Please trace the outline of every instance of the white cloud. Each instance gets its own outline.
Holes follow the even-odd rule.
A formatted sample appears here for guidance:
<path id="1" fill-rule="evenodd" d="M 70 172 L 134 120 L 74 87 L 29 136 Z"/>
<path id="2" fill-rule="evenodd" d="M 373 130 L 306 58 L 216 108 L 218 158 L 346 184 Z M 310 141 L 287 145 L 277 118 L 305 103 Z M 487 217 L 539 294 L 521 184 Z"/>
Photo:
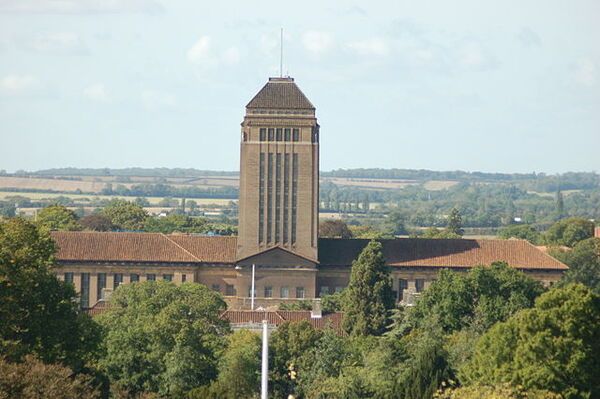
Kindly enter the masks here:
<path id="1" fill-rule="evenodd" d="M 348 43 L 346 46 L 348 49 L 360 55 L 369 56 L 385 56 L 389 54 L 389 47 L 387 43 L 384 39 L 378 38 L 371 38 L 369 39 L 361 40 Z"/>
<path id="2" fill-rule="evenodd" d="M 587 58 L 579 60 L 576 64 L 574 77 L 577 82 L 583 85 L 588 86 L 592 86 L 596 85 L 598 68 L 596 64 L 591 60 Z"/>
<path id="3" fill-rule="evenodd" d="M 37 86 L 37 82 L 35 78 L 29 75 L 8 75 L 0 80 L 0 87 L 4 93 L 15 95 L 24 93 L 36 88 Z"/>
<path id="4" fill-rule="evenodd" d="M 312 31 L 308 31 L 303 34 L 302 39 L 303 46 L 310 52 L 314 54 L 321 54 L 329 50 L 333 46 L 334 42 L 333 38 L 330 34 L 326 32 Z"/>
<path id="5" fill-rule="evenodd" d="M 106 89 L 104 85 L 100 83 L 96 83 L 86 87 L 83 91 L 84 96 L 93 101 L 102 102 L 107 102 L 111 100 Z"/>
<path id="6" fill-rule="evenodd" d="M 150 110 L 154 110 L 166 108 L 172 108 L 176 106 L 176 100 L 175 96 L 169 93 L 165 93 L 152 90 L 144 90 L 141 95 L 142 102 L 146 108 Z"/>
<path id="7" fill-rule="evenodd" d="M 65 55 L 85 55 L 89 53 L 88 49 L 78 34 L 70 32 L 60 32 L 58 33 L 52 33 L 44 35 L 37 35 L 30 40 L 26 41 L 25 46 L 27 49 L 38 52 Z"/>
<path id="8" fill-rule="evenodd" d="M 143 13 L 156 14 L 164 12 L 163 6 L 155 0 L 54 0 L 2 0 L 0 3 L 0 13 L 20 13 L 43 14 L 83 14 L 106 13 Z"/>
<path id="9" fill-rule="evenodd" d="M 221 57 L 224 63 L 228 65 L 233 65 L 239 63 L 241 56 L 240 58 L 240 53 L 237 47 L 231 47 L 224 51 Z"/>

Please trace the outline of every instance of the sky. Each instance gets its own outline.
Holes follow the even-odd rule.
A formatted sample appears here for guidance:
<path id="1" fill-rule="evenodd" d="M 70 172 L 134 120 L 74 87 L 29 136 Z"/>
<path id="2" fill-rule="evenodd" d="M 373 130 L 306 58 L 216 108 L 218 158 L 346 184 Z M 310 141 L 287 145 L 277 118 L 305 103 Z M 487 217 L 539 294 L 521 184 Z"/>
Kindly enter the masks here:
<path id="1" fill-rule="evenodd" d="M 280 28 L 284 27 L 284 74 L 290 74 L 315 106 L 321 129 L 321 170 L 364 167 L 503 172 L 533 172 L 600 171 L 600 2 L 596 0 L 412 1 L 307 1 L 57 0 L 0 0 L 0 168 L 10 171 L 68 167 L 179 167 L 216 170 L 239 170 L 239 138 L 245 105 L 271 76 L 279 76 Z"/>

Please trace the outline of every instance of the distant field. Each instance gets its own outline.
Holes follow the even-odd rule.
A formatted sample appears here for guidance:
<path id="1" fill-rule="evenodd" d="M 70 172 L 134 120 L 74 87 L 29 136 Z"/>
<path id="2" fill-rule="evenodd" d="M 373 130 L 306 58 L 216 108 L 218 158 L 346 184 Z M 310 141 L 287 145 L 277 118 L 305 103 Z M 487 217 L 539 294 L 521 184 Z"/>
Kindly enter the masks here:
<path id="1" fill-rule="evenodd" d="M 414 180 L 381 179 L 348 178 L 331 177 L 333 178 L 322 178 L 321 182 L 329 182 L 339 186 L 350 186 L 363 188 L 380 189 L 400 189 L 409 185 L 419 184 L 419 182 Z"/>
<path id="2" fill-rule="evenodd" d="M 547 197 L 554 198 L 556 195 L 556 193 L 545 192 L 531 191 L 527 191 L 527 193 L 531 194 L 535 194 L 542 197 Z M 560 192 L 565 196 L 566 196 L 583 191 L 584 190 L 565 190 Z"/>
<path id="3" fill-rule="evenodd" d="M 91 200 L 92 198 L 99 199 L 123 199 L 131 201 L 134 200 L 134 197 L 120 196 L 95 195 L 67 193 L 69 194 L 52 193 L 42 193 L 20 192 L 16 192 L 0 191 L 0 199 L 4 199 L 11 196 L 21 196 L 29 198 L 33 200 L 50 199 L 61 197 L 67 197 L 81 201 Z M 212 204 L 221 205 L 225 205 L 232 201 L 237 203 L 237 199 L 192 198 L 188 198 L 187 201 L 194 201 L 199 205 L 207 205 Z M 157 205 L 164 197 L 144 197 L 149 201 L 151 205 Z"/>
<path id="4" fill-rule="evenodd" d="M 435 191 L 447 189 L 454 186 L 459 183 L 458 181 L 454 181 L 446 180 L 448 181 L 440 180 L 431 180 L 426 182 L 423 186 L 426 190 Z"/>
<path id="5" fill-rule="evenodd" d="M 74 191 L 79 190 L 87 192 L 100 192 L 105 186 L 105 182 L 69 180 L 38 178 L 14 177 L 0 176 L 0 188 L 30 189 L 41 190 L 66 191 Z"/>

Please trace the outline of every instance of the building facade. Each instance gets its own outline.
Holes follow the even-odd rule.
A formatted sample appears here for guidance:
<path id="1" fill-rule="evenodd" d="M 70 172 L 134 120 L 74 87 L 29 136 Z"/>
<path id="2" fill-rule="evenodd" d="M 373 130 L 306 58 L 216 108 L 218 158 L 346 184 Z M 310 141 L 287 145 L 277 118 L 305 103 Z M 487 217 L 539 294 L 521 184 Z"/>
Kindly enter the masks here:
<path id="1" fill-rule="evenodd" d="M 291 78 L 271 78 L 246 106 L 246 114 L 241 125 L 240 166 L 239 237 L 205 237 L 181 234 L 93 232 L 52 232 L 58 247 L 56 272 L 60 278 L 72 282 L 80 294 L 82 308 L 90 308 L 122 284 L 151 280 L 201 283 L 223 294 L 232 309 L 248 309 L 252 295 L 256 299 L 257 305 L 266 308 L 276 307 L 282 302 L 312 299 L 343 290 L 349 283 L 351 265 L 369 241 L 358 239 L 326 239 L 318 237 L 319 174 L 319 130 L 314 107 Z M 464 271 L 476 266 L 502 261 L 547 284 L 557 281 L 568 267 L 527 242 L 520 240 L 400 239 L 382 240 L 384 256 L 392 274 L 393 286 L 397 300 L 405 302 L 426 288 L 443 268 Z M 253 270 L 255 293 L 251 293 Z"/>

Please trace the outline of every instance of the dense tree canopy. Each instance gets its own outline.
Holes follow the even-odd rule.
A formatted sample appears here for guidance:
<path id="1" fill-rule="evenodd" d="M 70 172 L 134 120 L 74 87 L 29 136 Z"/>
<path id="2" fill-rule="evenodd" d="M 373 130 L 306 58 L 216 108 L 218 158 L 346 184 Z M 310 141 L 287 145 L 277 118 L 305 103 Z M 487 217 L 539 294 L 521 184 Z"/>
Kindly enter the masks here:
<path id="1" fill-rule="evenodd" d="M 600 297 L 583 285 L 572 284 L 562 288 L 555 288 L 540 296 L 536 301 L 534 308 L 524 310 L 514 315 L 506 321 L 497 324 L 484 334 L 477 344 L 473 358 L 466 366 L 464 372 L 465 382 L 492 385 L 507 383 L 523 386 L 527 389 L 547 389 L 563 395 L 566 399 L 575 398 L 591 398 L 600 397 L 600 360 L 597 355 L 600 351 Z"/>
<path id="2" fill-rule="evenodd" d="M 352 233 L 344 221 L 340 220 L 325 220 L 319 224 L 319 237 L 328 238 L 352 238 Z"/>
<path id="3" fill-rule="evenodd" d="M 563 278 L 563 282 L 568 283 L 572 282 L 577 283 L 581 283 L 591 288 L 595 293 L 600 295 L 600 238 L 593 237 L 579 242 L 574 246 L 572 250 L 555 250 L 551 254 L 569 266 L 569 269 Z"/>
<path id="4" fill-rule="evenodd" d="M 59 281 L 52 270 L 55 250 L 55 246 L 47 232 L 42 232 L 34 225 L 20 218 L 15 218 L 0 222 L 0 353 L 9 360 L 17 361 L 30 352 L 45 362 L 66 364 L 79 371 L 94 352 L 99 341 L 99 331 L 94 322 L 86 315 L 79 313 L 77 297 L 73 286 Z"/>
<path id="5" fill-rule="evenodd" d="M 113 230 L 115 226 L 112 223 L 110 219 L 106 216 L 102 214 L 94 214 L 85 216 L 80 219 L 79 222 L 82 227 L 87 230 L 98 231 L 109 231 Z"/>
<path id="6" fill-rule="evenodd" d="M 353 261 L 349 285 L 345 291 L 342 307 L 344 314 L 343 328 L 351 335 L 367 335 L 383 333 L 388 324 L 391 309 L 395 306 L 395 302 L 392 291 L 392 283 L 389 270 L 385 264 L 385 260 L 382 253 L 382 243 L 372 240 L 363 250 L 357 260 Z"/>
<path id="7" fill-rule="evenodd" d="M 160 281 L 138 283 L 120 286 L 111 296 L 109 310 L 97 318 L 105 331 L 103 345 L 106 351 L 99 363 L 100 369 L 107 374 L 112 383 L 134 393 L 145 391 L 174 396 L 180 395 L 192 389 L 209 383 L 217 377 L 218 353 L 225 345 L 224 335 L 229 332 L 228 324 L 219 317 L 226 305 L 219 295 L 202 284 L 184 283 L 178 286 L 172 283 Z"/>
<path id="8" fill-rule="evenodd" d="M 36 221 L 38 225 L 49 230 L 81 230 L 81 225 L 79 224 L 77 215 L 71 210 L 61 205 L 51 205 L 40 210 L 37 214 Z"/>
<path id="9" fill-rule="evenodd" d="M 539 245 L 542 241 L 542 234 L 534 227 L 530 225 L 526 224 L 514 224 L 503 228 L 499 230 L 498 236 L 503 239 L 508 239 L 513 238 L 522 239 L 526 240 L 535 245 Z"/>
<path id="10" fill-rule="evenodd" d="M 549 228 L 545 235 L 548 244 L 561 245 L 572 247 L 578 242 L 593 237 L 594 231 L 594 223 L 588 220 L 581 218 L 568 218 L 559 221 Z"/>
<path id="11" fill-rule="evenodd" d="M 141 206 L 124 200 L 112 200 L 106 207 L 102 209 L 101 213 L 110 219 L 111 223 L 119 229 L 122 230 L 135 231 L 139 231 L 143 230 L 148 214 Z"/>

